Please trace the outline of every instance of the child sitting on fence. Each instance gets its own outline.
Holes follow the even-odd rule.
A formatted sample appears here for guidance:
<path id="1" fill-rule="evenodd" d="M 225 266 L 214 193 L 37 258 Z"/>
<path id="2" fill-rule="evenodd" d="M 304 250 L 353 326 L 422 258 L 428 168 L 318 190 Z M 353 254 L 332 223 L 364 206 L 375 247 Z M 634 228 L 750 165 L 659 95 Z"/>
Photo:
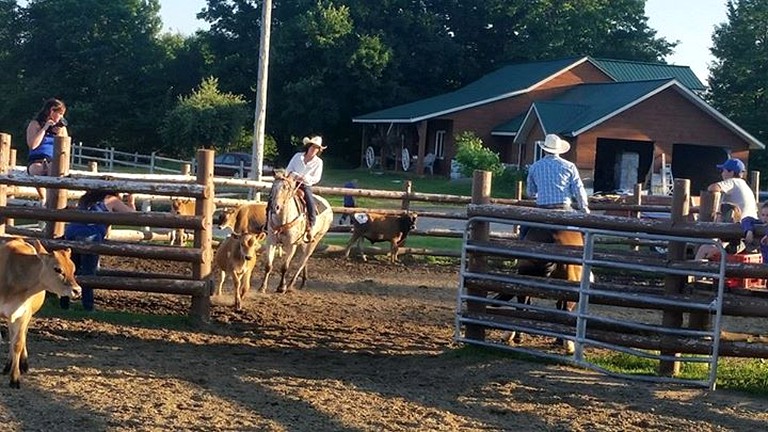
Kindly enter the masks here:
<path id="1" fill-rule="evenodd" d="M 768 200 L 762 204 L 759 213 L 759 220 L 752 217 L 746 217 L 742 219 L 741 226 L 744 233 L 744 240 L 747 250 L 760 250 L 762 257 L 763 263 L 768 263 L 768 235 L 764 236 L 756 241 L 754 234 L 755 226 L 768 224 Z"/>

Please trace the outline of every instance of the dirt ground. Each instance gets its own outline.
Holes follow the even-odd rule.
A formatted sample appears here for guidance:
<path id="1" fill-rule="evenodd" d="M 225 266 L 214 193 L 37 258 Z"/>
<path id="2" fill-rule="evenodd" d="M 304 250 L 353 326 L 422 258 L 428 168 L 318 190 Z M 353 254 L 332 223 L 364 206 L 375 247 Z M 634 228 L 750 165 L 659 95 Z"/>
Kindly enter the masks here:
<path id="1" fill-rule="evenodd" d="M 46 317 L 35 319 L 29 334 L 30 372 L 23 376 L 20 391 L 0 386 L 0 422 L 2 431 L 431 431 L 655 431 L 766 430 L 768 426 L 768 401 L 720 390 L 714 392 L 615 379 L 571 367 L 513 360 L 506 356 L 469 352 L 451 342 L 458 268 L 410 264 L 393 266 L 381 261 L 368 263 L 318 256 L 311 261 L 311 280 L 304 290 L 284 295 L 250 293 L 243 312 L 233 311 L 231 294 L 214 298 L 211 325 L 175 331 L 143 325 L 141 319 L 118 325 L 86 318 Z M 189 298 L 97 290 L 97 308 L 163 315 L 185 315 L 189 309 Z M 120 267 L 166 272 L 180 266 L 142 261 L 120 262 Z M 113 258 L 105 264 L 118 266 Z"/>

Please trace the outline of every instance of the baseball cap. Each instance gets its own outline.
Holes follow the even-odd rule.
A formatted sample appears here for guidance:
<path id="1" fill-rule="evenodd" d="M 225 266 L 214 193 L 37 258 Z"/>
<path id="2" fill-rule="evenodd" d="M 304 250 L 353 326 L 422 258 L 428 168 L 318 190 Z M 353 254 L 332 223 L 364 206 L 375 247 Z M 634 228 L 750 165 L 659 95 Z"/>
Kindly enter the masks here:
<path id="1" fill-rule="evenodd" d="M 727 159 L 724 163 L 716 165 L 718 169 L 726 170 L 737 173 L 745 172 L 746 168 L 744 164 L 741 160 L 737 159 Z"/>

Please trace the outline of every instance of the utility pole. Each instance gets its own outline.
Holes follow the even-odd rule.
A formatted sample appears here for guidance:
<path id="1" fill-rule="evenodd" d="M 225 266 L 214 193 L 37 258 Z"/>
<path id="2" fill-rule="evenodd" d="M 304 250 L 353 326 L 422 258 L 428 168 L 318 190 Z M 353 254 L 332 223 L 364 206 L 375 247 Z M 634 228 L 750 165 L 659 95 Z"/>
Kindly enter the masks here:
<path id="1" fill-rule="evenodd" d="M 261 33 L 260 38 L 257 91 L 254 126 L 254 131 L 252 151 L 251 178 L 258 181 L 262 180 L 263 167 L 265 127 L 267 96 L 268 71 L 271 27 L 272 0 L 262 0 L 262 7 Z M 254 189 L 251 189 L 249 194 L 251 199 L 260 200 L 260 194 L 254 193 Z"/>

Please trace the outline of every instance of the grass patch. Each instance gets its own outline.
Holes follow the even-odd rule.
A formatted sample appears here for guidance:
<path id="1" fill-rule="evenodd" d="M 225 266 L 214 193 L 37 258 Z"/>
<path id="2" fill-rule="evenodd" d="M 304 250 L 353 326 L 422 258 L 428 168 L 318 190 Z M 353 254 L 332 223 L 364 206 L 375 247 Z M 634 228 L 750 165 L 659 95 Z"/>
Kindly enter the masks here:
<path id="1" fill-rule="evenodd" d="M 726 357 L 721 357 L 718 364 L 717 383 L 717 388 L 744 392 L 768 398 L 768 362 L 764 359 L 750 359 Z M 611 353 L 600 352 L 596 353 L 588 353 L 587 357 L 589 361 L 609 371 L 629 375 L 655 375 L 659 364 L 657 360 L 643 358 L 623 353 Z M 706 380 L 708 373 L 708 365 L 704 363 L 683 363 L 679 378 L 691 380 Z"/>
<path id="2" fill-rule="evenodd" d="M 461 251 L 463 243 L 462 238 L 452 238 L 430 237 L 425 236 L 409 235 L 406 241 L 406 247 L 420 248 Z M 334 234 L 325 236 L 322 242 L 328 245 L 346 246 L 351 235 L 346 234 L 338 235 Z M 389 242 L 380 242 L 373 245 L 385 247 L 388 251 L 389 246 Z M 369 246 L 370 242 L 363 240 L 363 246 Z"/>

